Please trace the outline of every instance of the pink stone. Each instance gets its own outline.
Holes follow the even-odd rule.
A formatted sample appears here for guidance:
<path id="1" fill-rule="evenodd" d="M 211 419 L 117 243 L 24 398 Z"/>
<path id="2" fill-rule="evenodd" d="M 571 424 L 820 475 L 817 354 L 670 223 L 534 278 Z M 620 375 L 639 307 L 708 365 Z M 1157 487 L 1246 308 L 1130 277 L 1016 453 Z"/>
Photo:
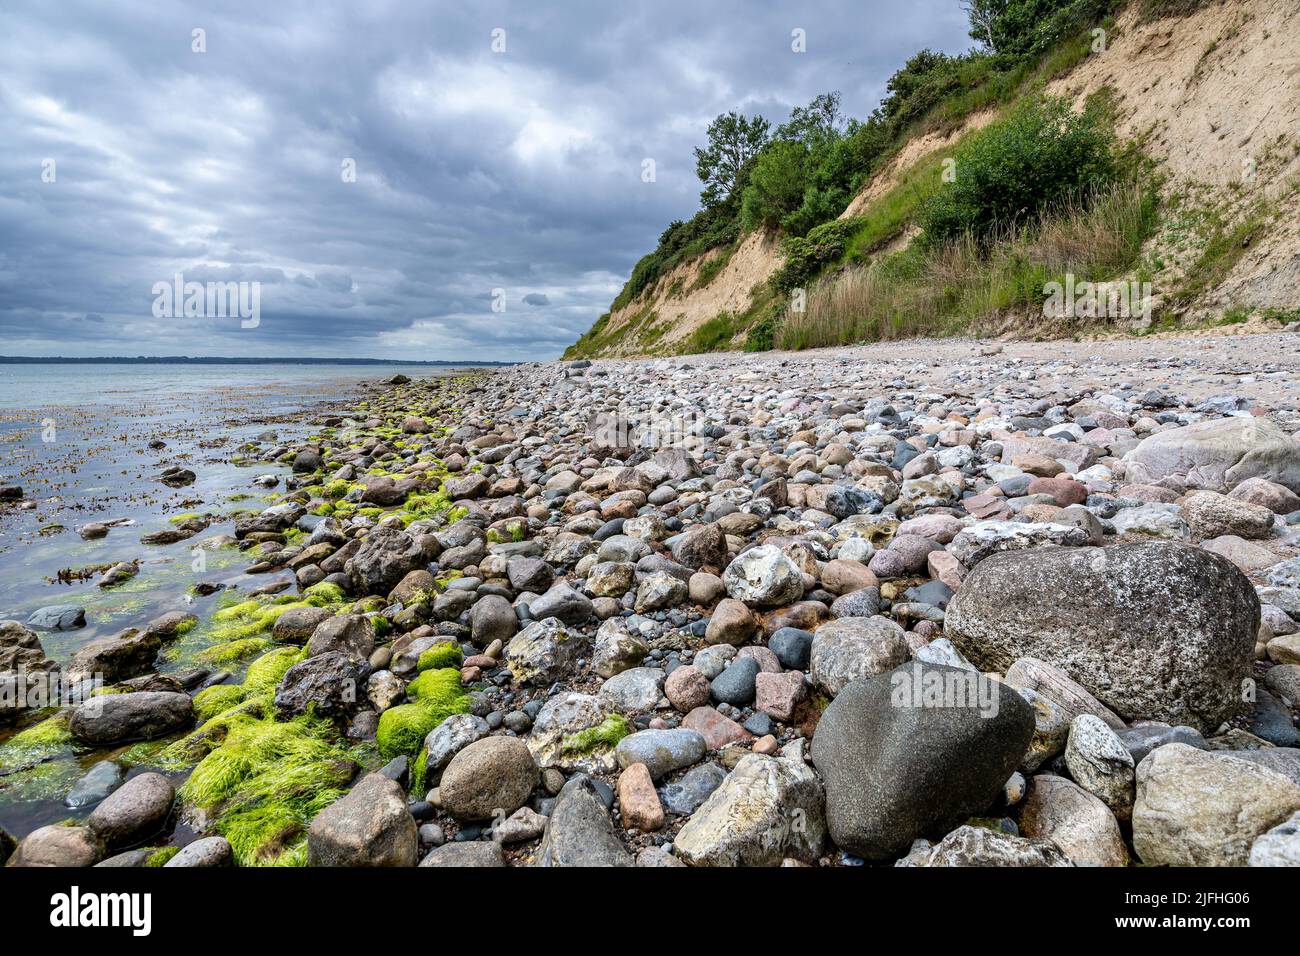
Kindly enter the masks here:
<path id="1" fill-rule="evenodd" d="M 635 763 L 625 768 L 618 780 L 618 796 L 624 825 L 644 831 L 658 830 L 664 824 L 664 814 L 650 772 L 644 763 Z"/>
<path id="2" fill-rule="evenodd" d="M 719 750 L 731 743 L 748 743 L 754 737 L 738 723 L 726 717 L 710 706 L 699 706 L 690 711 L 682 721 L 682 726 L 696 731 L 704 737 L 707 746 L 712 750 Z"/>
<path id="3" fill-rule="evenodd" d="M 694 665 L 683 665 L 674 669 L 665 680 L 664 689 L 665 695 L 675 708 L 684 713 L 706 704 L 709 699 L 710 682 Z"/>
<path id="4" fill-rule="evenodd" d="M 804 675 L 798 671 L 788 671 L 779 674 L 767 673 L 758 674 L 755 680 L 756 696 L 755 707 L 778 720 L 789 721 L 796 707 L 806 694 Z"/>

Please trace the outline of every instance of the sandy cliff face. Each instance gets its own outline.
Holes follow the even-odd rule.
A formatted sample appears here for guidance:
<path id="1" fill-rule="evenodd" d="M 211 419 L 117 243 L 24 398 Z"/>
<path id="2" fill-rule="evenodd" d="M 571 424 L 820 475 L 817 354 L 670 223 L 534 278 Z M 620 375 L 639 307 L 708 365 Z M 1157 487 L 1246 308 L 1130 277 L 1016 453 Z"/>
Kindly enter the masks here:
<path id="1" fill-rule="evenodd" d="M 1102 49 L 1047 86 L 1050 94 L 1072 96 L 1080 107 L 1093 94 L 1108 92 L 1116 111 L 1118 135 L 1158 162 L 1165 176 L 1167 228 L 1152 241 L 1152 260 L 1160 263 L 1155 289 L 1184 284 L 1189 271 L 1199 268 L 1201 247 L 1185 238 L 1212 220 L 1245 249 L 1223 275 L 1215 275 L 1185 312 L 1192 320 L 1215 319 L 1231 308 L 1300 308 L 1300 56 L 1300 3 L 1295 0 L 1227 0 L 1185 17 L 1141 22 L 1135 5 L 1119 16 Z M 597 354 L 626 355 L 676 352 L 695 330 L 721 313 L 744 314 L 784 259 L 780 239 L 765 233 L 744 237 L 722 269 L 709 276 L 720 249 L 681 265 L 634 301 L 610 314 Z M 996 110 L 972 114 L 955 129 L 922 133 L 909 140 L 862 188 L 840 218 L 862 216 L 917 163 L 996 118 Z M 916 232 L 909 228 L 888 249 L 899 248 Z"/>
<path id="2" fill-rule="evenodd" d="M 1208 290 L 1195 311 L 1205 314 L 1235 305 L 1292 309 L 1300 305 L 1297 284 L 1300 280 L 1300 199 L 1295 188 L 1300 177 L 1300 4 L 1293 0 L 1230 0 L 1187 17 L 1140 23 L 1134 8 L 1121 15 L 1103 53 L 1087 58 L 1073 72 L 1049 85 L 1049 92 L 1083 98 L 1108 87 L 1118 109 L 1118 133 L 1158 160 L 1169 177 L 1166 196 L 1192 191 L 1199 202 L 1219 205 L 1225 217 L 1241 219 L 1263 205 L 1269 220 L 1249 240 L 1249 248 L 1224 279 Z"/>

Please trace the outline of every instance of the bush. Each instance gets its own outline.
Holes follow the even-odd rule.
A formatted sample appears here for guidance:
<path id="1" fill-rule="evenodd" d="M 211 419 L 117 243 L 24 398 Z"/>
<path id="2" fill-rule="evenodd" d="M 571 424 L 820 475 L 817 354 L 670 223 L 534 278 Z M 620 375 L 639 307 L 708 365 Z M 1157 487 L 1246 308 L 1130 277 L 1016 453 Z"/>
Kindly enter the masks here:
<path id="1" fill-rule="evenodd" d="M 983 240 L 997 231 L 1038 218 L 1114 181 L 1118 168 L 1114 135 L 1105 116 L 1095 107 L 1076 114 L 1064 98 L 1033 98 L 971 140 L 956 156 L 955 180 L 926 201 L 920 217 L 926 245 L 934 246 L 968 234 Z"/>
<path id="2" fill-rule="evenodd" d="M 785 245 L 787 257 L 786 262 L 774 276 L 772 281 L 776 289 L 783 292 L 802 287 L 828 264 L 839 259 L 843 255 L 847 241 L 863 223 L 859 218 L 833 220 L 811 229 L 806 237 L 792 237 L 787 239 Z"/>

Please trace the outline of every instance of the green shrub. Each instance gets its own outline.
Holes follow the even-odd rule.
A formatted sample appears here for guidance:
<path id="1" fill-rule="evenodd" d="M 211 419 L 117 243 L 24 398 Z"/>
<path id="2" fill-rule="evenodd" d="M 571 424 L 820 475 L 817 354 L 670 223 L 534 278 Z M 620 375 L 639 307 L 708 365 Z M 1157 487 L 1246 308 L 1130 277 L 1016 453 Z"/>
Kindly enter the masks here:
<path id="1" fill-rule="evenodd" d="M 957 152 L 954 180 L 928 199 L 920 216 L 926 245 L 935 246 L 967 234 L 980 238 L 990 237 L 997 231 L 1038 218 L 1110 183 L 1118 173 L 1114 133 L 1099 107 L 1075 113 L 1066 99 L 1046 97 L 1029 99 L 1005 118 L 989 126 Z"/>
<path id="2" fill-rule="evenodd" d="M 863 224 L 859 218 L 833 220 L 811 229 L 806 237 L 790 237 L 785 241 L 786 262 L 773 278 L 774 287 L 783 292 L 802 287 L 829 263 L 836 261 L 843 255 L 848 240 Z"/>

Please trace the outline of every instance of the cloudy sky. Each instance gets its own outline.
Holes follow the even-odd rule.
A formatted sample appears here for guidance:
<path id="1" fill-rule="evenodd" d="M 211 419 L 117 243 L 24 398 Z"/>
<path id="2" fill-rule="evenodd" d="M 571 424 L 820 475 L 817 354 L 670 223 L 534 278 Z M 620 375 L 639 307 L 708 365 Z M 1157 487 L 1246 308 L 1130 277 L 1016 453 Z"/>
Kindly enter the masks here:
<path id="1" fill-rule="evenodd" d="M 736 108 L 778 121 L 819 92 L 840 89 L 847 113 L 864 117 L 880 99 L 886 78 L 922 46 L 956 53 L 970 46 L 957 0 L 648 0 L 537 2 L 374 0 L 356 3 L 227 0 L 205 3 L 74 0 L 3 0 L 0 20 L 0 353 L 28 355 L 275 355 L 448 359 L 554 358 L 605 310 L 633 266 L 673 218 L 688 218 L 699 205 L 692 153 L 715 114 Z M 243 329 L 238 319 L 155 316 L 156 282 L 260 282 L 260 325 Z M 790 50 L 794 29 L 806 31 L 806 53 Z M 655 160 L 655 182 L 641 180 L 646 158 Z"/>

